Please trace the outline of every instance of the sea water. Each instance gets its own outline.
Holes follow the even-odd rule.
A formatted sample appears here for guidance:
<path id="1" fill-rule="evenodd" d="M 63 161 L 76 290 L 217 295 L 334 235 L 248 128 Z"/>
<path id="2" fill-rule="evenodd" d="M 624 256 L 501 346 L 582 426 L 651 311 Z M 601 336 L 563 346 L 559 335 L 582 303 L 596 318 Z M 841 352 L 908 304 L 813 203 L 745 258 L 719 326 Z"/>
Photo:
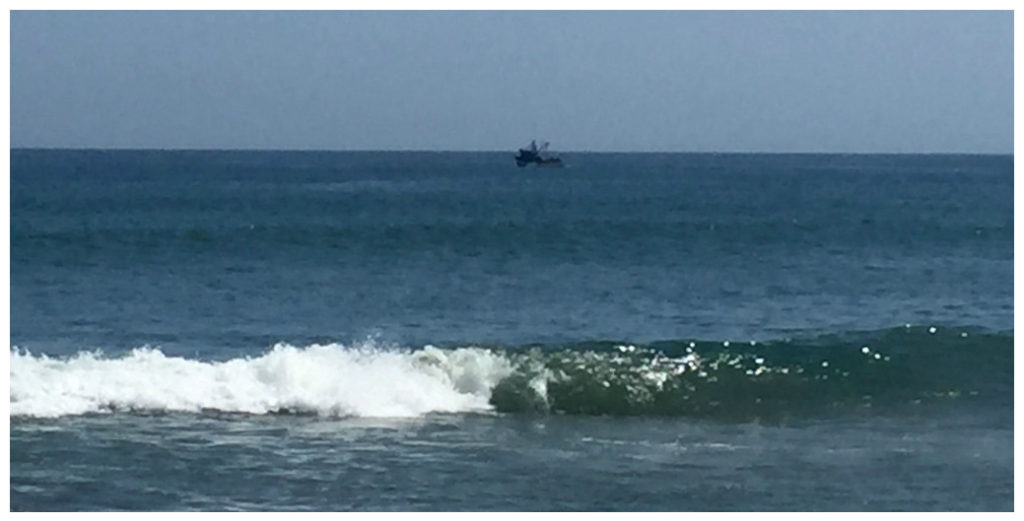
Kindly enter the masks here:
<path id="1" fill-rule="evenodd" d="M 11 152 L 10 493 L 12 510 L 1007 510 L 1013 509 L 1013 156 L 680 154 L 564 154 L 565 169 L 516 168 L 511 153 L 15 150 Z"/>

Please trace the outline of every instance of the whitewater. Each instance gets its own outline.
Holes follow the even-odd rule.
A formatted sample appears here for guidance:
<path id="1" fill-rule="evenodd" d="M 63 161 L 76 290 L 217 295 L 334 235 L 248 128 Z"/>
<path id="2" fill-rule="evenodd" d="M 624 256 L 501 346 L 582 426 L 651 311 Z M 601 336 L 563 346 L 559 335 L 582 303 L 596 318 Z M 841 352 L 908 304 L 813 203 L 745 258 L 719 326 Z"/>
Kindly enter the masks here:
<path id="1" fill-rule="evenodd" d="M 49 417 L 96 412 L 133 411 L 214 411 L 256 414 L 288 412 L 317 414 L 325 416 L 412 417 L 434 412 L 468 412 L 489 410 L 490 389 L 512 370 L 507 360 L 478 348 L 443 351 L 429 346 L 416 352 L 379 348 L 372 343 L 350 348 L 339 345 L 315 345 L 299 348 L 281 343 L 260 357 L 208 362 L 164 355 L 159 349 L 138 348 L 121 357 L 108 358 L 99 353 L 82 353 L 64 360 L 19 351 L 11 354 L 11 414 L 17 416 Z"/>

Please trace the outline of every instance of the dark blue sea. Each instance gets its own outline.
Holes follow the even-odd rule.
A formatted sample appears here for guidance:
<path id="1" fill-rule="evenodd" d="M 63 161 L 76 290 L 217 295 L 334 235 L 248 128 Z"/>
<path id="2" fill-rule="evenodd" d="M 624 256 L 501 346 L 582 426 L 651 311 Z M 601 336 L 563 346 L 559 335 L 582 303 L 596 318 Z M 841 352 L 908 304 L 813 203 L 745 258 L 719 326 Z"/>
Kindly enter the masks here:
<path id="1" fill-rule="evenodd" d="M 512 153 L 15 150 L 10 153 L 10 510 L 151 510 L 482 511 L 1013 510 L 1013 156 L 564 153 L 565 168 L 516 168 Z"/>

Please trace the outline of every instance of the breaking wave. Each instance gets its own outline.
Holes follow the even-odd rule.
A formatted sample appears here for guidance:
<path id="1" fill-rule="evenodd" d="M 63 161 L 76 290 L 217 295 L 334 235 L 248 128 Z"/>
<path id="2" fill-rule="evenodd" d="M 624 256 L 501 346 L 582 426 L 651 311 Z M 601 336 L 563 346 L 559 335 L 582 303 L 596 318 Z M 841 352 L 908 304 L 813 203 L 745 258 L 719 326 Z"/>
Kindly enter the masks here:
<path id="1" fill-rule="evenodd" d="M 370 341 L 352 346 L 333 344 L 298 347 L 280 343 L 262 355 L 214 362 L 169 356 L 154 348 L 139 348 L 117 358 L 87 351 L 68 358 L 53 358 L 12 349 L 10 415 L 17 417 L 48 417 L 126 411 L 224 412 L 246 414 L 310 414 L 322 416 L 413 417 L 433 413 L 464 413 L 481 412 L 610 415 L 662 415 L 745 419 L 764 417 L 817 415 L 854 410 L 879 410 L 888 406 L 963 399 L 1013 406 L 1013 333 L 990 333 L 968 328 L 907 327 L 879 331 L 847 333 L 800 341 L 742 342 L 677 340 L 638 345 L 619 342 L 585 342 L 557 345 L 399 349 Z"/>
<path id="2" fill-rule="evenodd" d="M 279 344 L 260 357 L 210 362 L 167 356 L 157 349 L 139 348 L 119 358 L 106 358 L 96 353 L 82 353 L 67 359 L 54 359 L 18 351 L 11 356 L 11 415 L 45 417 L 126 410 L 141 411 L 216 411 L 258 414 L 290 412 L 337 416 L 407 417 L 436 412 L 462 412 L 487 410 L 490 391 L 511 369 L 504 357 L 481 349 L 440 350 L 432 347 L 410 352 L 365 345 L 353 348 L 335 344 L 301 347 Z"/>

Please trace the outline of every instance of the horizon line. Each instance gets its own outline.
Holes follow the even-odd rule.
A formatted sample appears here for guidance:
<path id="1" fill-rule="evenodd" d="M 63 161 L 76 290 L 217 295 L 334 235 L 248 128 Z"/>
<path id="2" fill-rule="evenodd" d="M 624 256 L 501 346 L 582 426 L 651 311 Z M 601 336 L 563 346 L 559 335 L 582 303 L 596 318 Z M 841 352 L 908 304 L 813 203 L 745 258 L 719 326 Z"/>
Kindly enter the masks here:
<path id="1" fill-rule="evenodd" d="M 354 149 L 284 148 L 181 148 L 137 147 L 19 146 L 11 146 L 10 151 L 98 151 L 121 152 L 287 152 L 310 153 L 509 153 L 514 154 L 516 149 L 487 150 L 482 149 Z M 704 155 L 942 155 L 1013 156 L 1015 152 L 975 152 L 959 151 L 953 152 L 919 151 L 909 152 L 875 151 L 868 152 L 860 151 L 718 151 L 674 150 L 555 150 L 559 154 L 679 154 Z"/>

